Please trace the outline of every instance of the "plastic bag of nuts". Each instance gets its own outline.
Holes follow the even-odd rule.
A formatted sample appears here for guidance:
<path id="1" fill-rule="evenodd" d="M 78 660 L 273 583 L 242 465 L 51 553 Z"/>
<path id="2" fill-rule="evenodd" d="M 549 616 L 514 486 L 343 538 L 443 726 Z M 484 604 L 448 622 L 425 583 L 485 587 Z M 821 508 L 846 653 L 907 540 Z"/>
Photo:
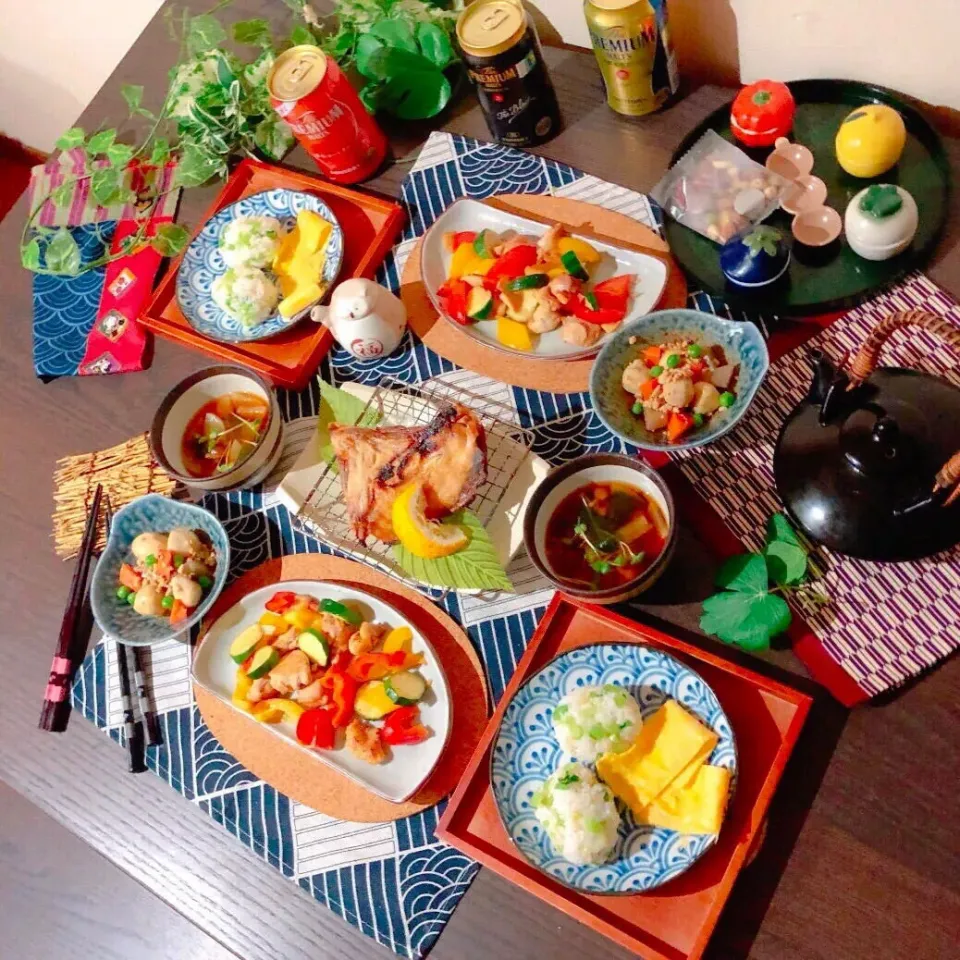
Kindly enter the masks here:
<path id="1" fill-rule="evenodd" d="M 708 130 L 667 173 L 650 194 L 673 219 L 721 245 L 749 225 L 762 221 L 778 207 L 781 195 L 789 185 L 789 181 L 769 171 L 714 131 Z"/>

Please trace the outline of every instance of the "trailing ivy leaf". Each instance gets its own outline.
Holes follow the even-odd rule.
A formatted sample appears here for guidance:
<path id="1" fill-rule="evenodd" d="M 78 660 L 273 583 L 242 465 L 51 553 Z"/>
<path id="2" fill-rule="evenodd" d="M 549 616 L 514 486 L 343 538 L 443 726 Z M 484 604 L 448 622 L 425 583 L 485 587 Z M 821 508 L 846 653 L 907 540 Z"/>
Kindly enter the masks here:
<path id="1" fill-rule="evenodd" d="M 160 166 L 167 163 L 170 157 L 170 148 L 169 141 L 165 138 L 159 137 L 153 143 L 148 162 L 152 165 L 156 166 Z"/>
<path id="2" fill-rule="evenodd" d="M 183 226 L 173 223 L 162 223 L 157 226 L 155 233 L 150 239 L 150 245 L 163 256 L 170 257 L 174 256 L 181 252 L 188 242 L 189 233 Z"/>
<path id="3" fill-rule="evenodd" d="M 276 116 L 265 119 L 258 123 L 254 131 L 254 142 L 258 149 L 270 159 L 280 161 L 293 146 L 294 138 L 290 128 Z"/>
<path id="4" fill-rule="evenodd" d="M 107 158 L 114 167 L 122 170 L 128 165 L 132 158 L 134 153 L 133 148 L 125 144 L 113 144 L 105 150 Z"/>
<path id="5" fill-rule="evenodd" d="M 746 593 L 767 593 L 769 576 L 764 557 L 758 554 L 748 553 L 731 557 L 722 565 L 716 577 L 716 583 L 720 586 L 735 591 Z"/>
<path id="6" fill-rule="evenodd" d="M 116 131 L 112 129 L 108 129 L 99 132 L 91 136 L 86 144 L 86 152 L 88 157 L 92 158 L 104 153 L 113 145 L 116 138 Z"/>
<path id="7" fill-rule="evenodd" d="M 56 274 L 75 276 L 79 271 L 81 263 L 81 255 L 79 247 L 70 230 L 66 228 L 60 228 L 46 246 L 44 254 L 46 268 Z"/>
<path id="8" fill-rule="evenodd" d="M 412 120 L 429 118 L 437 115 L 449 102 L 452 92 L 449 81 L 443 73 L 421 54 L 411 54 L 404 50 L 386 47 L 373 53 L 369 59 L 370 69 L 386 78 L 384 89 L 379 99 L 381 107 L 401 119 Z"/>
<path id="9" fill-rule="evenodd" d="M 272 31 L 269 22 L 262 18 L 254 18 L 249 20 L 234 22 L 232 30 L 234 39 L 237 43 L 267 48 L 273 45 Z"/>
<path id="10" fill-rule="evenodd" d="M 418 54 L 419 50 L 412 26 L 408 21 L 401 19 L 382 19 L 372 24 L 369 30 L 369 34 L 383 41 L 387 46 L 406 51 L 413 54 Z"/>
<path id="11" fill-rule="evenodd" d="M 766 541 L 768 545 L 774 542 L 782 542 L 794 545 L 803 549 L 803 545 L 786 516 L 782 512 L 771 515 L 768 523 Z"/>
<path id="12" fill-rule="evenodd" d="M 358 41 L 358 35 L 356 31 L 351 29 L 343 29 L 342 26 L 332 43 L 330 52 L 335 58 L 339 59 L 350 52 Z"/>
<path id="13" fill-rule="evenodd" d="M 59 137 L 55 145 L 58 149 L 66 151 L 82 145 L 85 139 L 85 134 L 83 128 L 79 127 L 72 127 Z"/>
<path id="14" fill-rule="evenodd" d="M 71 203 L 74 195 L 76 184 L 75 182 L 68 182 L 62 184 L 53 190 L 50 195 L 50 199 L 56 207 L 64 207 Z"/>
<path id="15" fill-rule="evenodd" d="M 33 271 L 38 269 L 40 265 L 40 246 L 38 238 L 34 237 L 21 249 L 21 255 L 22 265 L 27 269 Z"/>
<path id="16" fill-rule="evenodd" d="M 175 185 L 189 187 L 202 185 L 214 177 L 227 173 L 227 168 L 225 160 L 196 143 L 189 142 L 183 145 L 180 159 L 175 172 Z"/>
<path id="17" fill-rule="evenodd" d="M 142 106 L 142 100 L 144 89 L 143 85 L 125 84 L 121 86 L 121 94 L 127 104 L 130 116 L 141 115 L 151 119 L 155 119 L 153 112 Z"/>
<path id="18" fill-rule="evenodd" d="M 309 45 L 313 46 L 316 45 L 316 38 L 312 31 L 305 25 L 297 24 L 291 33 L 290 41 L 292 46 Z"/>
<path id="19" fill-rule="evenodd" d="M 436 24 L 431 22 L 422 22 L 417 25 L 416 32 L 416 39 L 421 53 L 425 57 L 439 69 L 443 69 L 456 59 L 448 34 Z"/>
<path id="20" fill-rule="evenodd" d="M 375 114 L 381 105 L 381 98 L 384 88 L 384 84 L 373 82 L 368 82 L 359 92 L 360 99 L 364 106 L 370 114 Z"/>
<path id="21" fill-rule="evenodd" d="M 384 69 L 387 62 L 378 56 L 386 47 L 382 41 L 370 34 L 363 34 L 358 38 L 355 56 L 357 69 L 363 76 L 373 80 L 386 80 Z"/>
<path id="22" fill-rule="evenodd" d="M 791 615 L 788 605 L 781 597 L 768 593 L 750 593 L 726 591 L 710 597 L 704 601 L 700 627 L 706 633 L 716 636 L 725 642 L 737 645 L 749 650 L 759 650 L 768 648 L 770 639 L 788 628 L 791 621 Z"/>
<path id="23" fill-rule="evenodd" d="M 90 181 L 91 191 L 98 204 L 102 206 L 109 206 L 118 200 L 121 187 L 120 172 L 115 167 L 105 167 L 97 169 L 92 175 Z"/>
<path id="24" fill-rule="evenodd" d="M 189 56 L 195 56 L 220 47 L 226 39 L 226 33 L 219 21 L 211 14 L 203 14 L 189 19 L 185 37 L 187 50 Z"/>
<path id="25" fill-rule="evenodd" d="M 444 522 L 455 524 L 465 530 L 469 538 L 468 544 L 456 553 L 438 559 L 427 559 L 416 557 L 400 544 L 393 547 L 393 558 L 403 570 L 423 582 L 440 587 L 448 587 L 453 589 L 511 591 L 513 586 L 501 564 L 496 550 L 487 532 L 476 516 L 468 510 L 461 510 L 447 518 Z"/>
<path id="26" fill-rule="evenodd" d="M 776 583 L 782 585 L 797 585 L 805 579 L 807 572 L 807 554 L 802 548 L 784 541 L 776 541 L 766 546 L 765 555 L 770 577 Z"/>

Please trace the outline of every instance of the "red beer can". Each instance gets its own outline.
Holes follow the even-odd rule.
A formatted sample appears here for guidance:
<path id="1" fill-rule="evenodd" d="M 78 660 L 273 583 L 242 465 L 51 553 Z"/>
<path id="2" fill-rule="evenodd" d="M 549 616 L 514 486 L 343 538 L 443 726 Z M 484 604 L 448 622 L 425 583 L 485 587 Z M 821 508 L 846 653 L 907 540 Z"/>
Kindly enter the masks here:
<path id="1" fill-rule="evenodd" d="M 291 48 L 277 57 L 268 76 L 267 85 L 273 107 L 288 125 L 326 178 L 337 183 L 351 184 L 371 177 L 383 161 L 387 150 L 386 137 L 366 110 L 348 79 L 335 62 L 315 46 L 303 45 Z"/>

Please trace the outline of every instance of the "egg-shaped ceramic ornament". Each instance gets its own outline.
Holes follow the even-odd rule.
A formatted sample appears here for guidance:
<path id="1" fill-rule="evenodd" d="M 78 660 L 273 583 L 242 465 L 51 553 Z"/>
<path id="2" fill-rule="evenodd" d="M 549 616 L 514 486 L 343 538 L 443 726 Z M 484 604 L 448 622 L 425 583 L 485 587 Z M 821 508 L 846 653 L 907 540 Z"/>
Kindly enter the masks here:
<path id="1" fill-rule="evenodd" d="M 845 209 L 844 227 L 848 243 L 854 252 L 865 259 L 879 261 L 894 257 L 908 247 L 917 232 L 919 220 L 917 205 L 910 193 L 901 187 L 890 184 L 875 184 L 857 193 Z"/>
<path id="2" fill-rule="evenodd" d="M 729 282 L 743 288 L 757 288 L 771 285 L 787 271 L 791 257 L 790 248 L 783 233 L 778 229 L 765 225 L 759 225 L 746 230 L 723 245 L 720 251 L 720 264 L 722 271 Z"/>

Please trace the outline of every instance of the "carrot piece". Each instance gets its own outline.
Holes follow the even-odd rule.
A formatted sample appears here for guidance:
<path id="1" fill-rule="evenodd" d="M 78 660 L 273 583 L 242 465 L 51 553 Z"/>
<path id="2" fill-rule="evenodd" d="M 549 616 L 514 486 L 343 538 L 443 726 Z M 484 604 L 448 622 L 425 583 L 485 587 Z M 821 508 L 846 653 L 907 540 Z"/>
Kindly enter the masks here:
<path id="1" fill-rule="evenodd" d="M 173 558 L 174 554 L 168 550 L 160 550 L 157 554 L 156 572 L 162 579 L 167 580 L 173 576 L 174 570 Z"/>
<path id="2" fill-rule="evenodd" d="M 693 425 L 694 422 L 692 416 L 681 412 L 674 412 L 670 414 L 667 425 L 667 437 L 670 442 L 674 442 L 681 438 Z"/>
<path id="3" fill-rule="evenodd" d="M 651 378 L 641 384 L 640 389 L 640 393 L 644 400 L 648 400 L 658 385 L 656 378 Z"/>
<path id="4" fill-rule="evenodd" d="M 133 591 L 138 591 L 142 583 L 142 577 L 133 567 L 126 563 L 123 563 L 120 568 L 118 577 L 120 584 Z"/>
<path id="5" fill-rule="evenodd" d="M 176 624 L 186 619 L 188 615 L 188 608 L 180 601 L 175 599 L 170 611 L 170 620 L 171 624 Z"/>
<path id="6" fill-rule="evenodd" d="M 658 364 L 661 356 L 661 349 L 657 346 L 650 346 L 645 348 L 642 355 L 645 362 L 649 368 Z"/>

